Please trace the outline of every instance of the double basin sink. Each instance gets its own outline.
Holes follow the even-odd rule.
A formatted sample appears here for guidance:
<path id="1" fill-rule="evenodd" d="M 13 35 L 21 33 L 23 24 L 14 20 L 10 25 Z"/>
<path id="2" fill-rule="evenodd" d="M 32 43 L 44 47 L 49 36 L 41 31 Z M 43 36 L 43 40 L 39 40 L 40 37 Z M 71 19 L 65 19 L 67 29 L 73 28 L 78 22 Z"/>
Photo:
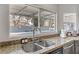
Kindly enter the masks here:
<path id="1" fill-rule="evenodd" d="M 27 53 L 32 53 L 40 50 L 44 48 L 49 47 L 55 44 L 53 41 L 47 40 L 38 40 L 30 43 L 24 44 L 22 44 L 22 49 Z"/>

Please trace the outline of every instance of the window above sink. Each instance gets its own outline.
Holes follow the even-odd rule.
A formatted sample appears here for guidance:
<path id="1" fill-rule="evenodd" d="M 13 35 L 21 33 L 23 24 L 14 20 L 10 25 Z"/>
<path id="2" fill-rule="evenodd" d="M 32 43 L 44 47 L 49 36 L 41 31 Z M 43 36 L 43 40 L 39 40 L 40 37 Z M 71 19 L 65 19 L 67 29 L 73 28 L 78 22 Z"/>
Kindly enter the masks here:
<path id="1" fill-rule="evenodd" d="M 44 33 L 48 32 L 52 32 L 52 33 L 57 31 L 56 26 L 57 26 L 56 23 L 56 18 L 57 20 L 56 16 L 57 16 L 56 12 L 55 12 L 42 8 L 38 7 L 40 8 L 31 5 L 21 4 L 14 4 L 12 5 L 11 3 L 9 10 L 10 10 L 9 14 L 10 13 L 9 15 L 10 19 L 10 33 L 23 33 L 24 32 L 28 34 L 26 35 L 32 35 L 33 34 L 32 31 L 34 27 L 38 28 L 36 30 L 36 34 L 42 33 L 46 32 Z"/>

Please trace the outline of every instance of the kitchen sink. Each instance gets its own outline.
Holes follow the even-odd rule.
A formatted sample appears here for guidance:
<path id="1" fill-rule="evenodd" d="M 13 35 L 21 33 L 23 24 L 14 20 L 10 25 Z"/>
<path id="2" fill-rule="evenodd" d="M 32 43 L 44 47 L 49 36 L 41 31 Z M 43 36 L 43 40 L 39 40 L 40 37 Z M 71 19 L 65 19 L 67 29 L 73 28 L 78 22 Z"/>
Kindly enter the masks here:
<path id="1" fill-rule="evenodd" d="M 27 53 L 32 53 L 38 51 L 42 49 L 43 48 L 39 46 L 32 42 L 31 43 L 23 44 L 22 45 L 22 49 Z"/>
<path id="2" fill-rule="evenodd" d="M 36 43 L 44 47 L 49 47 L 55 44 L 53 41 L 47 40 L 39 40 L 41 41 L 37 41 Z"/>
<path id="3" fill-rule="evenodd" d="M 40 50 L 46 47 L 49 47 L 55 44 L 55 43 L 49 40 L 39 40 L 25 44 L 22 44 L 22 49 L 27 53 L 32 53 Z"/>

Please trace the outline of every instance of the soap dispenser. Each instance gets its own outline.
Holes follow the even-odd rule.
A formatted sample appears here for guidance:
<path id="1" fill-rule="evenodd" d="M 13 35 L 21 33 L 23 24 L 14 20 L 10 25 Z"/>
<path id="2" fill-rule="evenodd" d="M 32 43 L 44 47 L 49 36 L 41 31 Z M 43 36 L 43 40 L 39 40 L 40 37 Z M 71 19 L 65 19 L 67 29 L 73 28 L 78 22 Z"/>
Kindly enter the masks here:
<path id="1" fill-rule="evenodd" d="M 65 38 L 66 37 L 66 33 L 64 29 L 61 29 L 60 37 Z"/>

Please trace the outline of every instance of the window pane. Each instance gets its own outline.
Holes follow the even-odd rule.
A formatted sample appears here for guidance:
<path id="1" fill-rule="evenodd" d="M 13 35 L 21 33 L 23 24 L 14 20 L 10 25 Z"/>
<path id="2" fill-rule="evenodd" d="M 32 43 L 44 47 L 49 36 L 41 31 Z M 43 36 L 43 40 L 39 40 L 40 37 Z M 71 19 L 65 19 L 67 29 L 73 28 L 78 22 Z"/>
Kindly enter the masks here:
<path id="1" fill-rule="evenodd" d="M 42 8 L 37 7 L 39 8 L 37 8 L 31 5 L 23 5 L 17 4 L 19 5 L 16 4 L 14 5 L 10 5 L 10 33 L 23 32 L 33 32 L 34 27 L 36 32 L 36 33 L 47 32 L 55 31 L 54 32 L 56 31 L 56 13 L 52 12 Z"/>
<path id="2" fill-rule="evenodd" d="M 55 23 L 56 19 L 56 14 L 54 14 L 54 13 L 43 10 L 41 12 L 41 30 L 42 32 L 46 32 L 55 31 L 55 27 L 56 21 Z"/>
<path id="3" fill-rule="evenodd" d="M 75 29 L 76 31 L 76 13 L 65 13 L 64 16 L 64 27 L 65 31 L 70 32 L 74 31 Z"/>
<path id="4" fill-rule="evenodd" d="M 10 31 L 11 33 L 22 32 L 32 32 L 34 26 L 38 26 L 36 21 L 38 20 L 38 16 L 34 16 L 38 13 L 38 9 L 31 6 L 25 5 L 21 5 L 17 4 L 19 5 L 15 4 L 17 5 L 10 5 Z M 36 20 L 33 19 L 37 18 L 36 19 Z"/>

